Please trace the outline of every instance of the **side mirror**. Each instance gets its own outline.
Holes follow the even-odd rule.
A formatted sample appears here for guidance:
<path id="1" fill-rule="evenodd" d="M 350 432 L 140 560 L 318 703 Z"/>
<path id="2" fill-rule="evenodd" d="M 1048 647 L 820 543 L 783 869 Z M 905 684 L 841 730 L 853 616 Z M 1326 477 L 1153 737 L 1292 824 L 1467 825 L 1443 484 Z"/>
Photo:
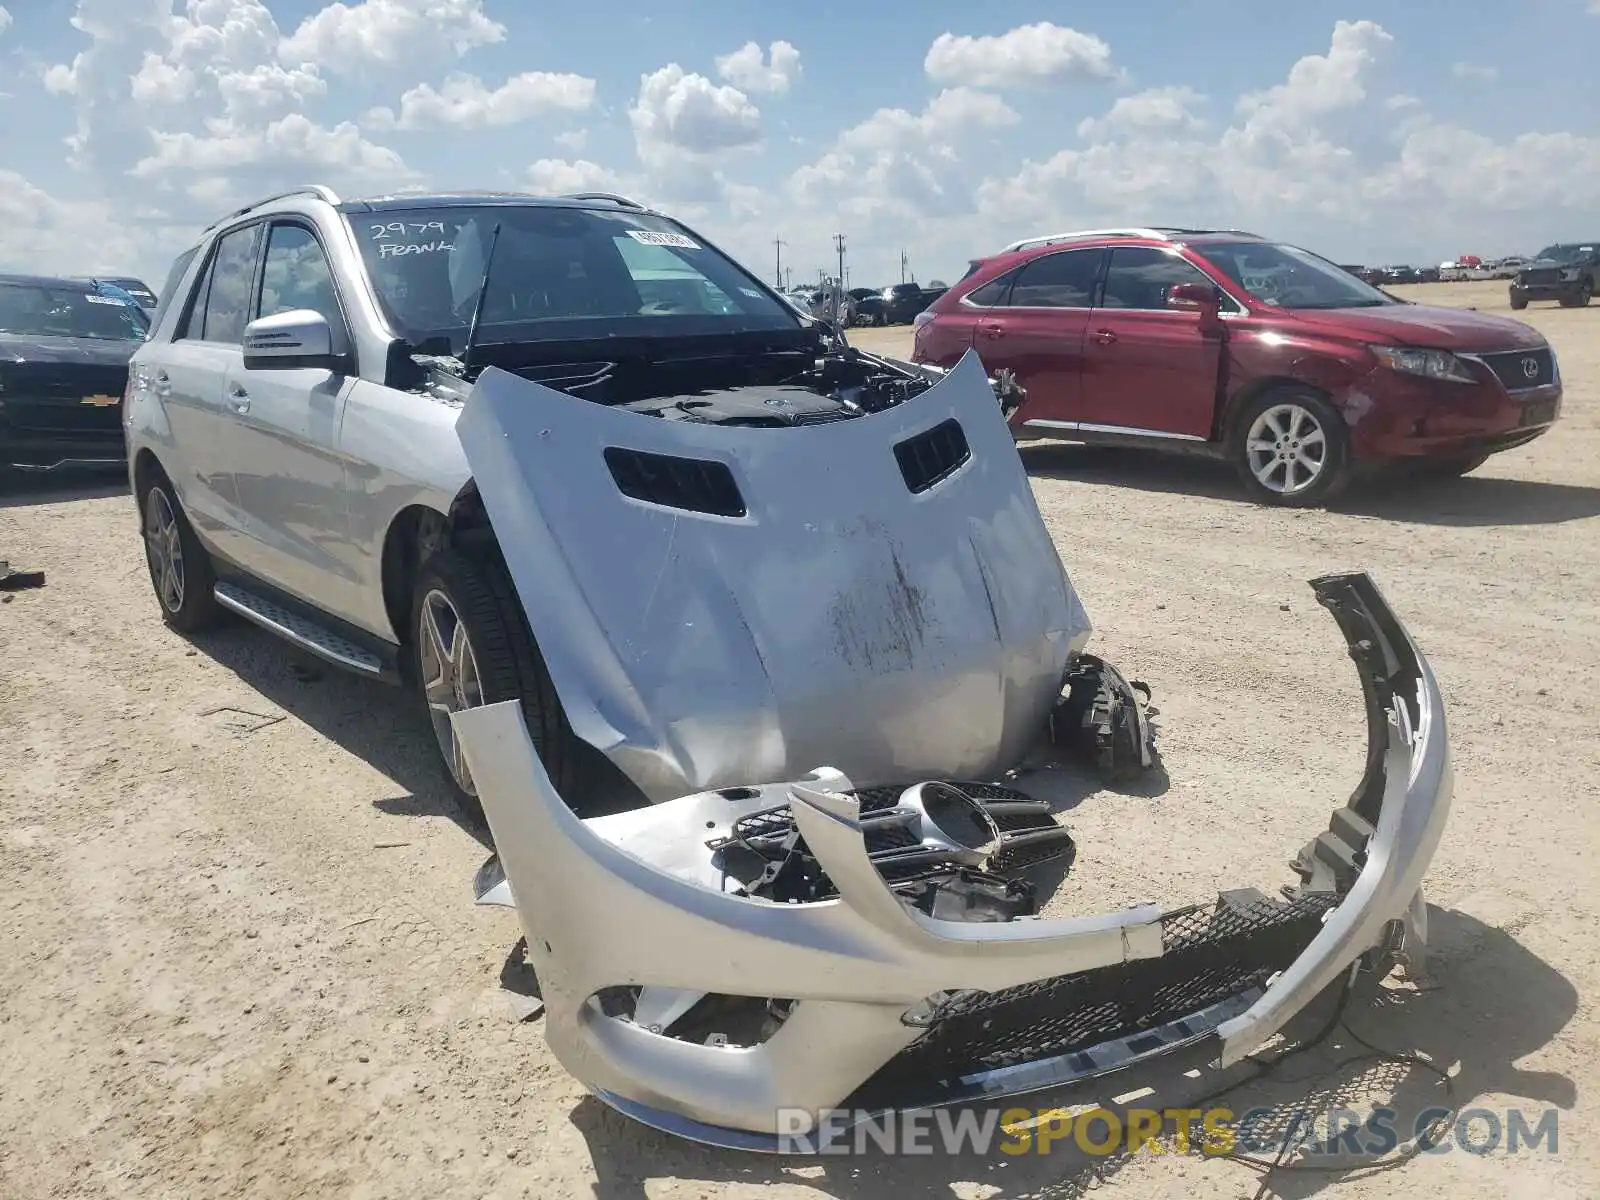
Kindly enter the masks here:
<path id="1" fill-rule="evenodd" d="M 332 327 L 323 315 L 311 310 L 293 310 L 254 320 L 246 326 L 243 336 L 244 367 L 248 370 L 322 369 L 335 372 L 344 372 L 346 364 L 345 356 L 334 351 Z"/>
<path id="2" fill-rule="evenodd" d="M 1212 285 L 1199 283 L 1182 283 L 1174 285 L 1168 290 L 1167 307 L 1178 310 L 1214 314 L 1220 312 L 1221 298 L 1218 289 Z"/>

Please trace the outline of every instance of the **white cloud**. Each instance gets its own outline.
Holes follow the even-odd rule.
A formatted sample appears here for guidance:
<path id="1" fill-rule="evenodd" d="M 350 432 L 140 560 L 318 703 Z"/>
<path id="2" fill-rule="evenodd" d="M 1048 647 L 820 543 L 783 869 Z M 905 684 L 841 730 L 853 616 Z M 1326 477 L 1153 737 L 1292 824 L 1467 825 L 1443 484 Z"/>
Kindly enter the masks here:
<path id="1" fill-rule="evenodd" d="M 563 148 L 576 153 L 584 149 L 588 141 L 589 134 L 587 129 L 565 131 L 555 136 L 554 141 Z"/>
<path id="2" fill-rule="evenodd" d="M 788 91 L 801 74 L 799 51 L 789 42 L 780 40 L 772 43 L 766 57 L 758 43 L 750 41 L 734 52 L 716 58 L 716 66 L 721 77 L 747 92 L 782 94 Z"/>
<path id="3" fill-rule="evenodd" d="M 399 116 L 387 107 L 368 113 L 367 121 L 377 128 L 420 129 L 454 127 L 469 129 L 506 126 L 555 112 L 587 110 L 595 101 L 596 81 L 580 75 L 534 71 L 513 76 L 498 88 L 490 89 L 475 75 L 453 74 L 438 87 L 423 83 L 401 94 Z"/>
<path id="4" fill-rule="evenodd" d="M 1466 62 L 1456 62 L 1451 65 L 1451 75 L 1457 79 L 1476 82 L 1493 83 L 1498 79 L 1499 73 L 1498 68 L 1493 66 L 1477 64 Z"/>
<path id="5" fill-rule="evenodd" d="M 942 82 L 974 86 L 1007 87 L 1062 81 L 1107 82 L 1119 77 L 1109 45 L 1096 36 L 1046 22 L 1018 27 L 998 36 L 959 36 L 946 32 L 936 38 L 925 55 L 924 68 L 930 78 Z"/>
<path id="6" fill-rule="evenodd" d="M 425 61 L 446 46 L 457 58 L 475 48 L 503 41 L 507 28 L 484 14 L 481 0 L 361 0 L 355 3 L 333 3 L 306 18 L 278 50 L 284 63 L 314 64 L 335 73 L 352 74 L 373 67 L 394 67 Z"/>
<path id="7" fill-rule="evenodd" d="M 65 201 L 52 196 L 16 172 L 0 169 L 0 270 L 44 270 L 66 274 L 119 273 L 149 263 L 150 243 L 169 244 L 173 233 L 154 215 L 137 214 L 108 201 Z"/>
<path id="8" fill-rule="evenodd" d="M 707 155 L 756 144 L 761 138 L 761 112 L 745 93 L 731 86 L 717 85 L 700 74 L 687 73 L 675 62 L 641 78 L 639 94 L 629 113 L 641 159 L 648 164 L 675 154 Z"/>
<path id="9" fill-rule="evenodd" d="M 627 181 L 614 171 L 587 160 L 542 159 L 530 164 L 525 174 L 526 187 L 539 194 L 558 195 L 590 191 L 596 191 L 626 194 L 629 189 Z"/>
<path id="10" fill-rule="evenodd" d="M 4 6 L 0 6 L 0 36 L 3 36 L 13 23 L 13 19 L 10 13 Z"/>
<path id="11" fill-rule="evenodd" d="M 177 104 L 191 98 L 198 85 L 194 72 L 187 66 L 168 62 L 162 55 L 147 51 L 139 71 L 130 78 L 132 99 L 142 104 Z"/>
<path id="12" fill-rule="evenodd" d="M 987 180 L 978 191 L 991 248 L 1043 225 L 1117 222 L 1244 225 L 1341 253 L 1362 254 L 1374 246 L 1432 245 L 1441 240 L 1503 245 L 1509 229 L 1517 240 L 1535 241 L 1579 213 L 1600 188 L 1600 139 L 1572 133 L 1528 133 L 1502 142 L 1435 120 L 1412 95 L 1370 96 L 1392 36 L 1371 21 L 1337 23 L 1327 53 L 1305 56 L 1291 67 L 1283 84 L 1239 97 L 1233 122 L 1215 135 L 1189 124 L 1148 125 L 1106 117 L 1084 123 L 1082 144 L 1024 164 L 1018 172 Z"/>
<path id="13" fill-rule="evenodd" d="M 1206 98 L 1186 85 L 1154 88 L 1119 98 L 1102 118 L 1087 118 L 1078 125 L 1079 136 L 1087 138 L 1118 131 L 1164 131 L 1197 129 L 1204 123 L 1194 111 Z"/>
<path id="14" fill-rule="evenodd" d="M 960 152 L 968 138 L 1015 124 L 1020 118 L 995 94 L 967 88 L 952 88 L 939 93 L 918 115 L 904 109 L 881 109 L 865 121 L 843 132 L 820 158 L 794 172 L 789 185 L 795 198 L 820 209 L 843 210 L 862 218 L 944 216 L 970 211 L 973 204 L 971 186 L 978 173 L 962 161 Z"/>
<path id="15" fill-rule="evenodd" d="M 295 112 L 257 129 L 243 129 L 214 134 L 154 133 L 155 151 L 134 165 L 130 173 L 136 179 L 164 179 L 174 172 L 217 172 L 254 166 L 286 180 L 299 168 L 316 168 L 352 179 L 399 184 L 414 177 L 396 152 L 365 140 L 356 125 L 347 121 L 328 129 Z"/>

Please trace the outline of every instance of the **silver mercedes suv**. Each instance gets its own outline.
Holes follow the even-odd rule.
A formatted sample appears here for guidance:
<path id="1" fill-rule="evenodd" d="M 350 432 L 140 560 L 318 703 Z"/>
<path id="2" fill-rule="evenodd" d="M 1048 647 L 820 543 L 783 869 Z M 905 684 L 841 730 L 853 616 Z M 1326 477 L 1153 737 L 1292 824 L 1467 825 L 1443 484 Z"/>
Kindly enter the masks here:
<path id="1" fill-rule="evenodd" d="M 631 412 L 652 428 L 813 425 L 884 410 L 935 385 L 941 374 L 853 351 L 835 328 L 809 318 L 692 230 L 627 198 L 602 193 L 549 198 L 517 194 L 410 195 L 347 201 L 316 185 L 270 197 L 219 220 L 171 268 L 147 343 L 133 357 L 124 412 L 130 465 L 152 580 L 166 623 L 187 634 L 231 611 L 344 668 L 414 688 L 432 721 L 450 781 L 469 804 L 476 791 L 453 736 L 452 711 L 519 697 L 551 776 L 560 782 L 581 750 L 530 625 L 455 425 L 483 372 L 514 378 L 532 405 L 560 395 Z M 630 452 L 605 459 L 620 492 L 658 511 L 726 518 L 731 478 L 703 470 L 668 496 L 686 459 Z"/>

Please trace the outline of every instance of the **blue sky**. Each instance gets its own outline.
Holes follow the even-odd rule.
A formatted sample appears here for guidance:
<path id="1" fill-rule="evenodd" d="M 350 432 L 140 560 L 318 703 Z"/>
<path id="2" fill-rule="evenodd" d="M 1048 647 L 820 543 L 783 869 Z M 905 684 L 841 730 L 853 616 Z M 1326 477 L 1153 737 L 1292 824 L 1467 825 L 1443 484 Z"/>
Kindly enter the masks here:
<path id="1" fill-rule="evenodd" d="M 620 188 L 655 203 L 769 273 L 776 236 L 798 277 L 831 263 L 831 234 L 847 234 L 854 284 L 897 280 L 902 248 L 920 279 L 959 275 L 967 260 L 1030 232 L 1115 223 L 1217 223 L 1269 232 L 1350 262 L 1436 261 L 1462 253 L 1525 253 L 1559 237 L 1591 237 L 1600 218 L 1600 0 L 1394 0 L 1364 8 L 1348 3 L 1162 2 L 1108 6 L 930 0 L 898 7 L 822 0 L 791 6 L 707 0 L 673 10 L 632 0 L 585 6 L 506 0 L 0 0 L 0 269 L 134 271 L 160 279 L 171 256 L 224 209 L 285 184 L 322 180 L 351 195 L 418 187 Z"/>

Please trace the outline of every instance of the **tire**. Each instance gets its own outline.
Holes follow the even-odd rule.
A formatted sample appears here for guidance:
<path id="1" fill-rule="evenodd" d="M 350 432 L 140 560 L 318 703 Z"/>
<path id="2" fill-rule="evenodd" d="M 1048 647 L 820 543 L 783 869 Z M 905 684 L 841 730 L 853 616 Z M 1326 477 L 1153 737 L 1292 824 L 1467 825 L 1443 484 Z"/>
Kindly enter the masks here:
<path id="1" fill-rule="evenodd" d="M 1288 387 L 1270 389 L 1247 404 L 1236 419 L 1228 451 L 1247 493 L 1258 502 L 1287 507 L 1310 507 L 1330 501 L 1347 486 L 1351 473 L 1349 432 L 1341 415 L 1324 396 L 1308 388 Z M 1322 451 L 1320 458 L 1314 453 L 1319 446 Z"/>
<path id="2" fill-rule="evenodd" d="M 210 556 L 201 545 L 167 477 L 152 470 L 151 477 L 143 482 L 138 498 L 142 534 L 151 581 L 165 624 L 182 634 L 193 634 L 215 626 L 223 615 L 214 595 L 216 577 Z"/>
<path id="3" fill-rule="evenodd" d="M 1592 300 L 1594 289 L 1592 281 L 1584 280 L 1574 293 L 1561 297 L 1559 302 L 1561 306 L 1570 308 L 1581 307 L 1588 307 Z"/>
<path id="4" fill-rule="evenodd" d="M 1517 311 L 1525 310 L 1528 306 L 1529 300 L 1525 297 L 1512 294 L 1510 298 L 1510 306 L 1512 310 Z"/>
<path id="5" fill-rule="evenodd" d="M 567 796 L 576 771 L 575 740 L 546 667 L 530 633 L 512 582 L 497 556 L 482 558 L 447 549 L 432 556 L 419 569 L 413 587 L 408 644 L 414 693 L 435 735 L 435 746 L 444 779 L 461 807 L 481 821 L 484 815 L 473 783 L 454 736 L 450 710 L 519 699 L 527 726 L 545 770 L 558 791 Z M 441 653 L 450 660 L 447 672 L 440 672 Z M 464 648 L 455 640 L 464 633 Z"/>

